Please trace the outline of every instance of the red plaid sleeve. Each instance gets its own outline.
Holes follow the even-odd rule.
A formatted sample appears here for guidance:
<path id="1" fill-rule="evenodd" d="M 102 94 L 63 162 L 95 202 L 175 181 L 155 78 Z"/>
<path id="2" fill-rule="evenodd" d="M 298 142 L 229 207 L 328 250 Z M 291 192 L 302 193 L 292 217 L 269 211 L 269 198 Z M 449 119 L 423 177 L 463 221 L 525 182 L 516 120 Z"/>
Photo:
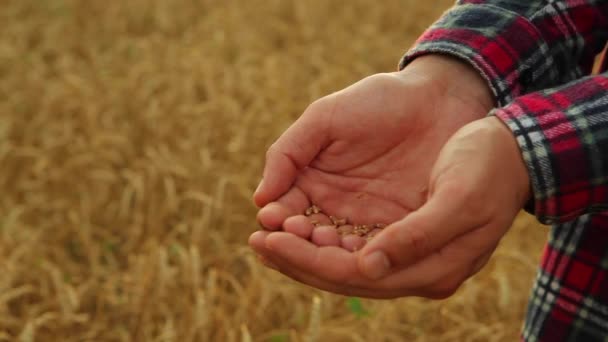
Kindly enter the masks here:
<path id="1" fill-rule="evenodd" d="M 587 213 L 597 213 L 608 210 L 608 74 L 583 78 L 563 86 L 521 96 L 505 107 L 493 110 L 490 114 L 496 115 L 508 125 L 516 136 L 529 172 L 534 193 L 534 213 L 543 223 L 553 223 L 564 222 Z"/>
<path id="2" fill-rule="evenodd" d="M 590 73 L 595 57 L 602 49 L 608 34 L 606 23 L 608 19 L 608 1 L 576 0 L 555 1 L 471 0 L 460 0 L 419 38 L 414 46 L 404 57 L 399 65 L 401 69 L 417 56 L 430 53 L 439 53 L 448 54 L 465 60 L 473 66 L 486 78 L 500 106 L 505 105 L 517 97 L 527 93 L 560 85 L 581 77 Z"/>
<path id="3" fill-rule="evenodd" d="M 565 125 L 580 124 L 585 116 L 573 116 L 572 112 L 591 105 L 582 102 L 588 100 L 585 96 L 600 93 L 600 81 L 567 86 L 556 96 L 560 99 L 559 106 L 548 109 L 535 102 L 535 106 L 529 106 L 530 98 L 520 96 L 528 94 L 535 100 L 549 96 L 550 92 L 537 92 L 567 84 L 590 73 L 596 56 L 602 50 L 608 36 L 608 1 L 578 0 L 545 1 L 481 0 L 460 0 L 423 34 L 403 58 L 399 67 L 403 68 L 417 56 L 432 53 L 446 54 L 462 59 L 474 67 L 484 76 L 492 90 L 499 106 L 508 106 L 495 113 L 503 120 L 517 111 L 522 123 L 512 116 L 508 124 L 514 131 L 527 159 L 536 198 L 525 209 L 533 212 L 544 223 L 558 222 L 572 218 L 589 210 L 598 210 L 605 201 L 600 193 L 604 191 L 599 180 L 607 169 L 603 169 L 594 164 L 586 168 L 566 168 L 567 163 L 595 160 L 598 155 L 589 154 L 605 143 L 592 131 L 577 131 L 574 127 L 571 139 L 566 143 L 562 135 L 554 136 Z M 563 112 L 563 121 L 557 127 L 536 120 L 546 120 L 542 110 Z M 533 157 L 534 147 L 524 145 L 524 136 L 549 147 Z M 591 151 L 584 150 L 585 141 L 593 139 Z M 552 100 L 546 100 L 542 105 L 549 106 Z M 566 154 L 560 154 L 567 144 Z M 595 89 L 587 89 L 593 84 Z M 518 104 L 526 107 L 518 109 Z"/>

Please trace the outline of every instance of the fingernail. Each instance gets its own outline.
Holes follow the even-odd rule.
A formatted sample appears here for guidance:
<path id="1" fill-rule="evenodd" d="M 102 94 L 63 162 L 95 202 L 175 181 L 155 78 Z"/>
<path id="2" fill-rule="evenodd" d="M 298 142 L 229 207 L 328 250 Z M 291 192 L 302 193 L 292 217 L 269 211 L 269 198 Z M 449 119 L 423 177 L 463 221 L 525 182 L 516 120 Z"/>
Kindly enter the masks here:
<path id="1" fill-rule="evenodd" d="M 374 280 L 379 279 L 387 275 L 390 269 L 390 263 L 388 258 L 382 251 L 376 251 L 364 256 L 362 263 L 363 263 L 363 270 L 366 276 Z"/>

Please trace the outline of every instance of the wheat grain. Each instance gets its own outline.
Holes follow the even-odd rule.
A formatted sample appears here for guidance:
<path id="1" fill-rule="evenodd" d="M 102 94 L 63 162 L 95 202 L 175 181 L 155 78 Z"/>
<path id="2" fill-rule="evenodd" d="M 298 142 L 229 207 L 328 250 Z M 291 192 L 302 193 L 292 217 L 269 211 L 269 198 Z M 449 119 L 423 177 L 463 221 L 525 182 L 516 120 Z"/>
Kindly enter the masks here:
<path id="1" fill-rule="evenodd" d="M 357 224 L 350 222 L 348 218 L 341 218 L 331 215 L 327 216 L 318 206 L 314 205 L 306 209 L 304 214 L 310 218 L 312 224 L 316 227 L 329 224 L 330 223 L 335 227 L 339 235 L 343 236 L 354 235 L 364 237 L 368 241 L 372 239 L 376 235 L 387 225 L 383 223 L 363 224 Z M 371 232 L 375 232 L 374 233 L 370 235 Z"/>

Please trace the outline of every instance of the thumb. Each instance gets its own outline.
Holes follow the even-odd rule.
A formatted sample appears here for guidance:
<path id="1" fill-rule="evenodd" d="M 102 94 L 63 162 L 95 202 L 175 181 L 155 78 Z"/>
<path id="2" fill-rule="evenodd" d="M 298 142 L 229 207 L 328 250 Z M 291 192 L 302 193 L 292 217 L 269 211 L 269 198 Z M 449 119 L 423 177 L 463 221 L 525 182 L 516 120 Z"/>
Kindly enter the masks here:
<path id="1" fill-rule="evenodd" d="M 392 269 L 399 269 L 410 265 L 440 249 L 453 239 L 469 230 L 471 225 L 475 225 L 476 218 L 467 213 L 471 212 L 465 208 L 464 193 L 463 187 L 458 186 L 446 186 L 433 194 L 427 203 L 418 210 L 410 214 L 402 220 L 388 226 L 362 249 L 359 256 L 359 268 L 363 275 L 371 279 L 379 279 L 389 274 Z"/>
<path id="2" fill-rule="evenodd" d="M 307 166 L 327 144 L 329 137 L 325 118 L 331 115 L 331 108 L 325 99 L 314 103 L 309 106 L 298 120 L 297 120 L 267 149 L 266 160 L 263 173 L 263 178 L 254 194 L 254 202 L 258 207 L 262 207 L 275 200 L 288 191 L 295 179 L 299 170 Z"/>

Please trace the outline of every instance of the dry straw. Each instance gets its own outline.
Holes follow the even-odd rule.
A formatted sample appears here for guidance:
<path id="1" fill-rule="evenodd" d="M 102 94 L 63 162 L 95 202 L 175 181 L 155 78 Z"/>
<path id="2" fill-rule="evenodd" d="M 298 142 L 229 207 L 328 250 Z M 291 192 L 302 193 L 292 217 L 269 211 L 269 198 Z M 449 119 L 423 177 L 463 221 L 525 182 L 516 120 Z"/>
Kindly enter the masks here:
<path id="1" fill-rule="evenodd" d="M 6 0 L 0 9 L 0 191 L 0 341 L 335 341 L 516 341 L 536 263 L 547 230 L 523 215 L 487 267 L 449 300 L 438 302 L 415 298 L 386 301 L 360 301 L 369 314 L 359 318 L 349 308 L 346 299 L 303 286 L 261 266 L 246 245 L 247 237 L 256 227 L 251 195 L 260 177 L 265 149 L 294 120 L 311 101 L 373 73 L 394 70 L 401 53 L 453 1 L 425 2 L 410 0 L 363 1 L 304 1 L 264 0 L 241 1 L 181 0 L 73 1 Z"/>
<path id="2" fill-rule="evenodd" d="M 307 335 L 305 341 L 308 342 L 314 342 L 318 341 L 320 333 L 321 319 L 321 304 L 322 304 L 320 296 L 314 296 L 312 301 L 312 305 L 310 315 L 309 325 Z"/>

